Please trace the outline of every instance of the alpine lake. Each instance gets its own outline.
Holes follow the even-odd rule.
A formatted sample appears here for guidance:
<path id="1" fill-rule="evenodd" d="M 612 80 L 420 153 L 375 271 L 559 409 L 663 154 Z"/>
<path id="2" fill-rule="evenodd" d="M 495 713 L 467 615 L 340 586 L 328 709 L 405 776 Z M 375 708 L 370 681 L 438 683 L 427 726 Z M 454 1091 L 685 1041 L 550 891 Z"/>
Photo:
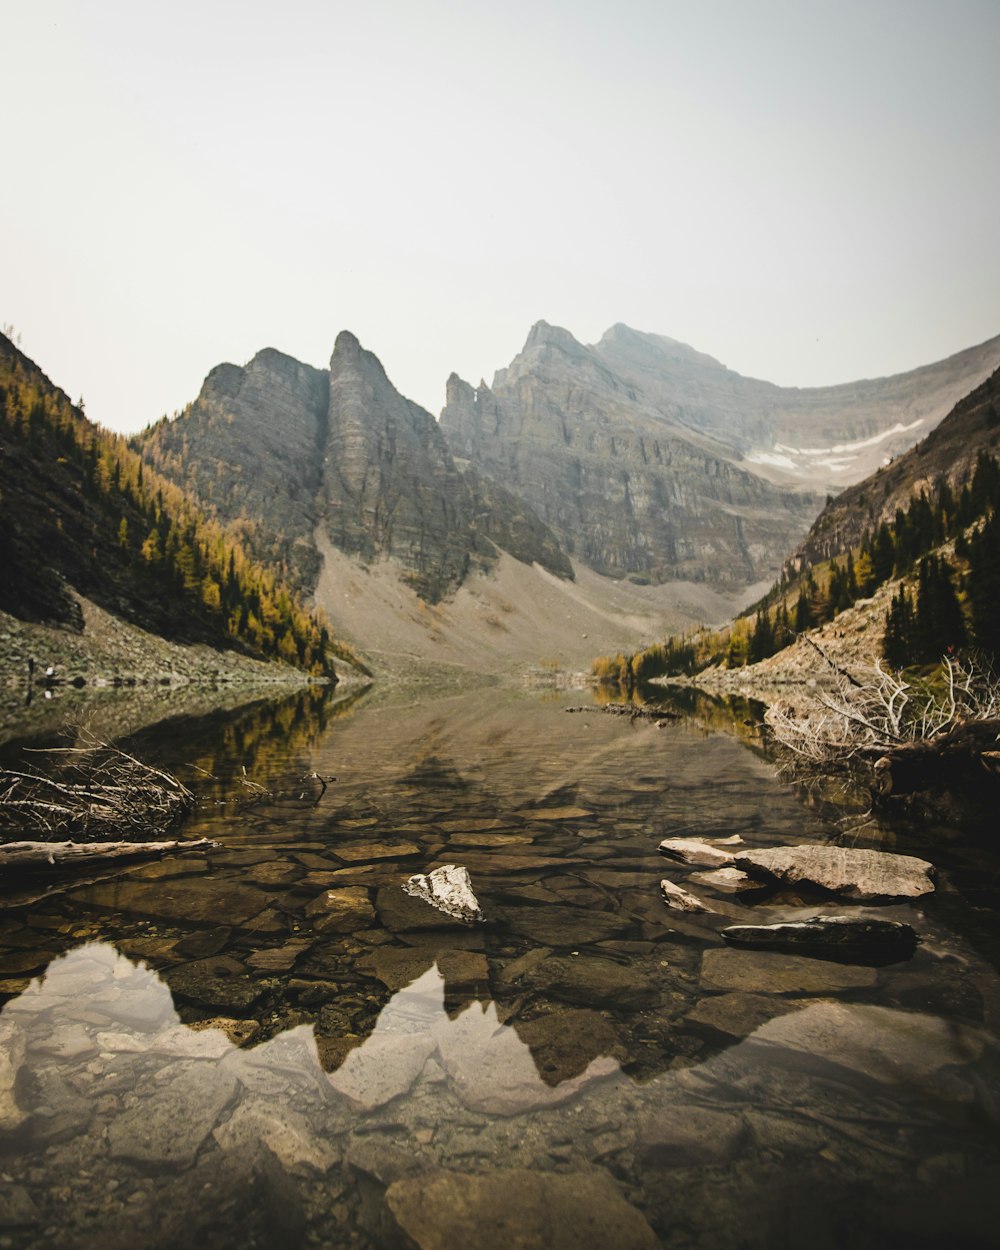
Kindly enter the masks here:
<path id="1" fill-rule="evenodd" d="M 782 780 L 765 750 L 755 708 L 688 692 L 662 693 L 667 719 L 567 712 L 594 695 L 493 686 L 455 694 L 303 691 L 285 699 L 168 718 L 135 733 L 107 701 L 100 714 L 127 750 L 183 779 L 199 800 L 178 836 L 215 839 L 215 848 L 5 883 L 0 933 L 0 1250 L 349 1247 L 436 1250 L 633 1250 L 815 1250 L 1000 1246 L 1000 850 L 994 838 L 873 825 Z M 734 838 L 753 848 L 832 842 L 924 857 L 935 865 L 935 891 L 910 902 L 858 903 L 786 888 L 728 893 L 657 852 L 663 837 Z M 913 956 L 878 965 L 727 946 L 719 930 L 832 914 L 905 920 L 920 937 Z M 408 877 L 448 863 L 466 867 L 485 919 L 463 924 L 403 890 Z M 659 891 L 664 876 L 697 894 L 712 911 L 672 912 Z M 49 706 L 32 747 L 59 742 Z M 4 761 L 19 757 L 25 741 L 2 747 Z"/>

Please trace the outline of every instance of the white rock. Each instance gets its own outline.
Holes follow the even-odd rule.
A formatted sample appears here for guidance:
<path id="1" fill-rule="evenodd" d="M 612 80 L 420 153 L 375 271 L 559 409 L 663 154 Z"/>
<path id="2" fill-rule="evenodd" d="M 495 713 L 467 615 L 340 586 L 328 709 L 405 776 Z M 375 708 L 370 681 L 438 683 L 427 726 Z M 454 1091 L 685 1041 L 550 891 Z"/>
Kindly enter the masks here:
<path id="1" fill-rule="evenodd" d="M 471 923 L 483 919 L 482 911 L 472 889 L 468 869 L 448 863 L 426 875 L 417 874 L 410 877 L 403 887 L 406 893 L 425 902 L 451 917 Z"/>

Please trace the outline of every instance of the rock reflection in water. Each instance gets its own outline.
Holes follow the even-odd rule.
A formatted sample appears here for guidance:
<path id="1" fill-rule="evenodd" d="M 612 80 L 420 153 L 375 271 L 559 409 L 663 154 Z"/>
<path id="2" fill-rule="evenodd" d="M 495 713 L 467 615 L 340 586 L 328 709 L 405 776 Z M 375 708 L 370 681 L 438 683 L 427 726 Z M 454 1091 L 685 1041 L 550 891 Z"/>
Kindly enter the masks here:
<path id="1" fill-rule="evenodd" d="M 391 997 L 372 1028 L 330 1073 L 323 1069 L 312 1028 L 303 1025 L 243 1050 L 210 1021 L 183 1025 L 164 981 L 104 943 L 88 943 L 57 959 L 0 1013 L 0 1140 L 3 1150 L 0 1219 L 5 1245 L 22 1247 L 347 1246 L 565 1247 L 744 1246 L 990 1244 L 995 1203 L 998 1049 L 982 1028 L 877 1006 L 827 1001 L 791 1005 L 741 1042 L 701 1064 L 637 1084 L 606 1054 L 556 1084 L 544 1079 L 519 1031 L 500 1022 L 493 1002 L 474 1002 L 450 1014 L 436 964 Z"/>

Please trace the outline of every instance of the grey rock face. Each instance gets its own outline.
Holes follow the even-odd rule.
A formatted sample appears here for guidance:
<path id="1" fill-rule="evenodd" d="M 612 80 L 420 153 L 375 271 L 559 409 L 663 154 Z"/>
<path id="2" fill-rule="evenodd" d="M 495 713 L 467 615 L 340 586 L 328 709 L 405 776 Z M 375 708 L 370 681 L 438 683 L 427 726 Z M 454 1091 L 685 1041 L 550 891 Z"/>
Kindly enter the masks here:
<path id="1" fill-rule="evenodd" d="M 322 562 L 313 536 L 319 524 L 338 548 L 367 562 L 387 558 L 400 562 L 405 577 L 422 597 L 434 603 L 459 586 L 469 570 L 490 568 L 500 547 L 524 562 L 536 561 L 561 577 L 572 577 L 572 568 L 556 537 L 525 503 L 500 486 L 458 466 L 434 417 L 395 391 L 377 358 L 346 331 L 337 337 L 329 371 L 316 370 L 268 348 L 243 368 L 224 363 L 210 373 L 197 400 L 176 420 L 158 423 L 135 441 L 142 455 L 165 475 L 189 489 L 219 522 L 235 527 L 251 555 L 277 569 L 297 590 L 313 590 Z"/>
<path id="2" fill-rule="evenodd" d="M 746 584 L 773 567 L 818 509 L 819 498 L 776 487 L 739 467 L 732 453 L 700 436 L 668 427 L 608 371 L 591 360 L 536 338 L 534 351 L 527 351 L 489 387 L 472 388 L 453 375 L 441 421 L 458 455 L 468 457 L 483 474 L 504 482 L 555 531 L 566 550 L 603 575 L 641 574 L 656 582 L 676 578 Z"/>
<path id="3" fill-rule="evenodd" d="M 584 347 L 565 330 L 539 322 L 512 364 L 475 389 L 453 374 L 441 422 L 456 452 L 524 499 L 553 528 L 568 551 L 598 571 L 615 576 L 635 574 L 659 581 L 682 577 L 722 584 L 749 582 L 778 570 L 781 560 L 804 533 L 823 493 L 857 480 L 888 456 L 911 445 L 1000 360 L 1000 339 L 908 375 L 836 387 L 799 390 L 741 377 L 710 357 L 672 340 L 615 325 L 596 346 Z"/>
<path id="4" fill-rule="evenodd" d="M 283 570 L 299 589 L 311 588 L 320 564 L 311 536 L 316 520 L 315 498 L 321 482 L 322 450 L 326 439 L 327 375 L 275 350 L 265 348 L 244 367 L 223 363 L 210 372 L 197 399 L 175 420 L 158 423 L 136 439 L 140 454 L 164 475 L 191 491 L 208 512 L 224 524 L 236 523 L 245 546 L 254 558 Z"/>

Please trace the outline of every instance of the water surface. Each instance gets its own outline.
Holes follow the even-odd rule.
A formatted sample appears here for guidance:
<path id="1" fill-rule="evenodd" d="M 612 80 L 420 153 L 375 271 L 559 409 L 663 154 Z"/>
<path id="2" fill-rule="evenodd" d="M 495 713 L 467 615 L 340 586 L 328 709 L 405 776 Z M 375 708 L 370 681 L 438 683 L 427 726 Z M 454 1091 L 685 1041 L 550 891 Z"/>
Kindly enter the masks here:
<path id="1" fill-rule="evenodd" d="M 902 834 L 873 829 L 850 834 L 774 774 L 747 709 L 688 703 L 688 718 L 661 723 L 565 710 L 576 698 L 495 689 L 435 700 L 333 699 L 316 690 L 283 702 L 167 721 L 126 740 L 144 759 L 176 770 L 201 798 L 186 834 L 216 838 L 217 849 L 8 890 L 0 931 L 0 1246 L 590 1246 L 738 1247 L 995 1245 L 998 1089 L 994 890 L 1000 861 L 989 848 L 930 841 L 919 852 L 939 862 L 938 892 L 915 903 L 864 908 L 793 894 L 739 897 L 714 891 L 656 854 L 663 836 L 741 837 L 751 846 L 863 838 L 900 852 Z M 907 919 L 922 937 L 912 960 L 880 968 L 727 949 L 717 934 L 724 925 L 834 912 Z M 402 891 L 407 876 L 448 862 L 466 865 L 487 921 L 471 928 L 451 921 Z M 664 907 L 658 885 L 664 874 L 698 892 L 715 912 L 681 917 Z"/>

